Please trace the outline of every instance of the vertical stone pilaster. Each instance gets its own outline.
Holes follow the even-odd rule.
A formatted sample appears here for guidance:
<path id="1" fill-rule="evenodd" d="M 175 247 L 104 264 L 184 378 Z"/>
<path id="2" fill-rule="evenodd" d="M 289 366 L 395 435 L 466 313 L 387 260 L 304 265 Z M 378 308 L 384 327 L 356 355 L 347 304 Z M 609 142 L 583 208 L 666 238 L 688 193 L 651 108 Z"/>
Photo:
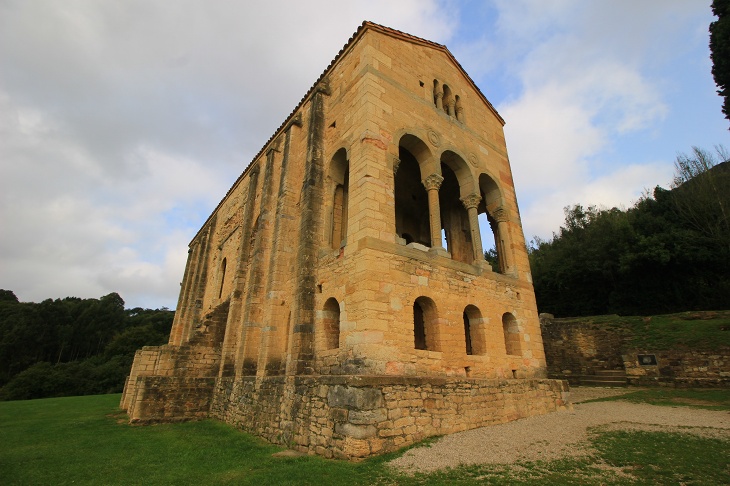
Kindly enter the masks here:
<path id="1" fill-rule="evenodd" d="M 325 115 L 324 110 L 324 96 L 330 94 L 328 83 L 324 82 L 315 88 L 310 104 L 310 114 L 308 127 L 307 152 L 300 204 L 301 214 L 296 264 L 296 293 L 292 309 L 293 319 L 291 350 L 287 367 L 287 374 L 312 374 L 314 362 L 314 327 L 315 277 L 317 254 L 320 245 L 323 193 Z"/>
<path id="2" fill-rule="evenodd" d="M 257 375 L 278 375 L 285 372 L 286 360 L 286 348 L 288 328 L 288 307 L 281 294 L 284 274 L 288 269 L 286 264 L 288 259 L 284 249 L 285 234 L 293 229 L 292 220 L 294 204 L 291 190 L 288 180 L 292 130 L 293 126 L 302 127 L 301 116 L 297 116 L 286 128 L 278 189 L 271 250 L 269 260 L 267 279 L 265 293 L 263 326 L 261 330 L 261 340 L 259 358 L 257 370 Z"/>
<path id="3" fill-rule="evenodd" d="M 268 272 L 269 256 L 271 241 L 272 217 L 274 213 L 271 209 L 271 197 L 274 175 L 274 161 L 277 150 L 272 147 L 267 151 L 263 177 L 259 216 L 256 221 L 255 236 L 248 270 L 247 289 L 243 306 L 243 327 L 242 332 L 243 338 L 239 346 L 237 369 L 237 374 L 245 376 L 256 374 L 263 314 L 264 288 L 264 275 Z"/>
<path id="4" fill-rule="evenodd" d="M 194 258 L 193 253 L 193 247 L 189 248 L 183 280 L 172 327 L 169 339 L 168 344 L 173 345 L 178 345 L 181 343 L 187 304 L 189 299 L 190 283 L 193 277 L 192 265 L 191 264 Z"/>
<path id="5" fill-rule="evenodd" d="M 429 212 L 430 220 L 431 243 L 431 247 L 443 249 L 441 242 L 441 226 L 440 207 L 438 190 L 443 180 L 442 176 L 434 173 L 430 175 L 425 179 L 422 182 L 428 193 Z"/>
<path id="6" fill-rule="evenodd" d="M 233 376 L 235 368 L 235 353 L 243 337 L 241 331 L 241 320 L 244 290 L 246 285 L 248 256 L 250 251 L 250 242 L 253 226 L 252 220 L 257 190 L 259 173 L 259 168 L 257 164 L 249 170 L 247 195 L 242 220 L 241 241 L 237 258 L 226 328 L 222 349 L 221 365 L 219 377 Z"/>

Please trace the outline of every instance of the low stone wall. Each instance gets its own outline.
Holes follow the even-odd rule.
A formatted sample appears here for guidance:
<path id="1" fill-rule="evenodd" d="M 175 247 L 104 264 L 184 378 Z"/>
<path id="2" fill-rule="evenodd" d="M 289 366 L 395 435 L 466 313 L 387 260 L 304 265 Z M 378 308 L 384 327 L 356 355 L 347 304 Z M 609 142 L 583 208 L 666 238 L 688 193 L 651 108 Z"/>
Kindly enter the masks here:
<path id="1" fill-rule="evenodd" d="M 710 387 L 730 387 L 730 349 L 725 348 L 717 351 L 681 350 L 664 350 L 653 353 L 656 359 L 656 365 L 641 364 L 637 358 L 638 354 L 624 355 L 624 362 L 627 378 L 631 385 L 644 386 Z"/>
<path id="2" fill-rule="evenodd" d="M 721 347 L 712 351 L 678 348 L 669 350 L 632 347 L 632 331 L 629 325 L 612 322 L 594 322 L 588 318 L 555 318 L 549 314 L 540 314 L 540 320 L 549 378 L 568 380 L 571 385 L 577 385 L 604 370 L 624 370 L 628 385 L 647 386 L 707 387 L 730 387 L 730 347 Z M 647 362 L 641 362 L 639 356 L 651 357 Z"/>
<path id="3" fill-rule="evenodd" d="M 217 384 L 211 409 L 212 416 L 275 443 L 285 445 L 303 452 L 344 459 L 356 459 L 392 451 L 431 436 L 451 433 L 570 408 L 568 384 L 563 381 L 544 379 L 502 380 L 376 376 L 350 376 L 310 376 L 247 378 L 237 381 L 222 379 Z"/>

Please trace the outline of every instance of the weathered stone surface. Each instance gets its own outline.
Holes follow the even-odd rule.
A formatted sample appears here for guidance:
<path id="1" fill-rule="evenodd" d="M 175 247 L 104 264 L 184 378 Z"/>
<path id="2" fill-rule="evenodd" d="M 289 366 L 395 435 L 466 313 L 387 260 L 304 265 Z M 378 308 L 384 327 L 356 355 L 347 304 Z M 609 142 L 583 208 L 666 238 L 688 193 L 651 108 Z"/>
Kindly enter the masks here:
<path id="1" fill-rule="evenodd" d="M 504 121 L 444 46 L 371 23 L 364 24 L 249 164 L 192 241 L 169 345 L 138 351 L 121 402 L 135 420 L 179 420 L 212 416 L 298 451 L 340 458 L 359 458 L 388 451 L 426 437 L 564 408 L 564 383 L 547 380 L 543 347 L 524 240 L 504 137 Z M 484 260 L 478 215 L 487 214 L 500 262 L 494 272 Z"/>

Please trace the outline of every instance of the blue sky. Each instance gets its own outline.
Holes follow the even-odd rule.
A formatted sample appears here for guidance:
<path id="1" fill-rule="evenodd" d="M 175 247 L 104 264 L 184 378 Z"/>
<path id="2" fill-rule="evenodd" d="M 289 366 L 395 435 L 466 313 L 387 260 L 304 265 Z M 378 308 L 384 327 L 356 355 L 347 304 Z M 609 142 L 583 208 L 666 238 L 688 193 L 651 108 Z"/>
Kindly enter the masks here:
<path id="1" fill-rule="evenodd" d="M 669 184 L 676 152 L 688 152 L 693 145 L 710 149 L 717 144 L 730 145 L 730 134 L 710 71 L 707 26 L 713 20 L 708 1 L 684 0 L 605 1 L 571 0 L 439 1 L 413 0 L 283 2 L 182 0 L 72 1 L 57 2 L 28 0 L 0 2 L 0 288 L 13 289 L 23 302 L 68 296 L 97 297 L 116 290 L 130 306 L 175 308 L 190 239 L 233 182 L 363 20 L 370 20 L 446 45 L 502 115 L 526 237 L 548 238 L 563 222 L 563 207 L 577 203 L 629 207 L 646 188 Z"/>

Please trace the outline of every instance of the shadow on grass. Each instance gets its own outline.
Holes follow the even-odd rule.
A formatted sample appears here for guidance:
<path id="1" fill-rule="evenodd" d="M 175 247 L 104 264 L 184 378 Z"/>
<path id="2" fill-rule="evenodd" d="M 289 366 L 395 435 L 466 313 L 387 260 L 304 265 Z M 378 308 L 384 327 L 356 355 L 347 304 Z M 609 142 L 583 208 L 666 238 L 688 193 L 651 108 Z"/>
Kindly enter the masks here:
<path id="1" fill-rule="evenodd" d="M 599 456 L 589 458 L 486 466 L 464 466 L 427 475 L 407 475 L 390 468 L 386 463 L 405 451 L 372 458 L 359 463 L 329 460 L 313 456 L 273 458 L 274 453 L 283 450 L 225 424 L 213 420 L 137 427 L 129 426 L 118 409 L 119 395 L 101 395 L 0 403 L 0 475 L 3 484 L 191 484 L 302 485 L 533 484 L 661 484 L 685 482 L 689 484 L 728 484 L 728 441 L 672 434 L 641 432 L 600 432 L 594 439 Z M 433 438 L 421 444 L 428 446 Z"/>

